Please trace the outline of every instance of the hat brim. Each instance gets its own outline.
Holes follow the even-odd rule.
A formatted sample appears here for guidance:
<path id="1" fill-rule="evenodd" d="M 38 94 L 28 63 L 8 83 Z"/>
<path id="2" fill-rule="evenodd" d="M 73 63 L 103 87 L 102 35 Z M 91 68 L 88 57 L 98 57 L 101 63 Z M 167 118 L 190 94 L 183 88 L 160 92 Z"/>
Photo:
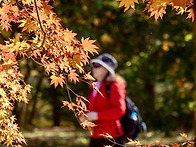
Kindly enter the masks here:
<path id="1" fill-rule="evenodd" d="M 90 63 L 92 67 L 92 63 L 99 63 L 100 64 L 105 68 L 113 75 L 115 74 L 114 70 L 102 61 L 98 59 L 92 59 L 90 62 Z"/>

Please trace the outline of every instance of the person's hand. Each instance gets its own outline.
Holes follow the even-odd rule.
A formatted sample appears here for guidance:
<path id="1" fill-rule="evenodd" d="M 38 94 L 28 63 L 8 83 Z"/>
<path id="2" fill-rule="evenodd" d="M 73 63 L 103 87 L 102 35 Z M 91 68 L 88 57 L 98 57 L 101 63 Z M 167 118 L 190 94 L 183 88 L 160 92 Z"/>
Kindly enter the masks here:
<path id="1" fill-rule="evenodd" d="M 83 116 L 80 116 L 79 119 L 82 124 L 85 120 L 88 120 L 87 117 Z"/>
<path id="2" fill-rule="evenodd" d="M 80 123 L 86 122 L 84 121 L 88 120 L 87 117 L 87 115 L 85 114 L 80 114 L 79 118 L 78 116 Z"/>
<path id="3" fill-rule="evenodd" d="M 98 119 L 98 113 L 93 111 L 91 112 L 90 112 L 85 115 L 89 116 L 87 117 L 89 121 L 94 121 Z"/>

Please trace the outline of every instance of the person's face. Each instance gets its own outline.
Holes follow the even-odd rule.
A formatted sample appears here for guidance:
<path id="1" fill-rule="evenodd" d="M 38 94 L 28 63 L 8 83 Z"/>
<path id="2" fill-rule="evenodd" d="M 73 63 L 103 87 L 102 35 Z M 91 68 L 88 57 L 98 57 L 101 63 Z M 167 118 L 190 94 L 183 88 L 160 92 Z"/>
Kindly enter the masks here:
<path id="1" fill-rule="evenodd" d="M 98 80 L 98 81 L 102 81 L 104 79 L 108 72 L 109 71 L 98 63 L 93 63 L 92 73 L 94 78 Z"/>

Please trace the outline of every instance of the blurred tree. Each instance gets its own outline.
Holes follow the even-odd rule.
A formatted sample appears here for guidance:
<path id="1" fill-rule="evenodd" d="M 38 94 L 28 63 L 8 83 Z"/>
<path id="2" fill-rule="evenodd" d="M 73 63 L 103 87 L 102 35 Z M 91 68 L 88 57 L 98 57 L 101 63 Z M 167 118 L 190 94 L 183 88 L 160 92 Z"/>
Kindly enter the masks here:
<path id="1" fill-rule="evenodd" d="M 143 117 L 149 128 L 165 130 L 169 135 L 170 131 L 183 127 L 181 128 L 192 129 L 193 100 L 191 96 L 193 89 L 193 53 L 192 49 L 193 45 L 192 36 L 192 25 L 191 20 L 186 20 L 185 14 L 176 17 L 175 13 L 171 11 L 172 7 L 168 7 L 167 11 L 170 12 L 165 15 L 163 20 L 157 23 L 153 18 L 149 18 L 149 14 L 141 11 L 145 6 L 136 4 L 136 10 L 131 9 L 124 13 L 123 10 L 118 8 L 118 4 L 115 0 L 104 1 L 100 0 L 94 1 L 77 1 L 75 0 L 71 1 L 61 0 L 53 2 L 53 5 L 56 12 L 61 19 L 63 25 L 78 33 L 82 36 L 89 36 L 96 40 L 96 44 L 101 48 L 100 53 L 106 52 L 111 53 L 118 59 L 119 65 L 118 72 L 125 77 L 127 84 L 127 92 L 139 107 Z M 82 91 L 87 88 L 86 87 L 77 90 Z M 90 70 L 88 66 L 86 70 Z M 168 119 L 171 123 L 168 123 Z"/>

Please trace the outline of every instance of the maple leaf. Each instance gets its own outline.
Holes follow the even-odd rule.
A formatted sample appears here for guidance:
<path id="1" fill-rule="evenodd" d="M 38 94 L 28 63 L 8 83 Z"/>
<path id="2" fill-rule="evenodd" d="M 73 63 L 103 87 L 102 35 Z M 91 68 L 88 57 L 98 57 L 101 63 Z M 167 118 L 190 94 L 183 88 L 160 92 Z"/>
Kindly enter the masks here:
<path id="1" fill-rule="evenodd" d="M 181 145 L 181 143 L 172 143 L 170 144 L 174 147 L 180 147 Z"/>
<path id="2" fill-rule="evenodd" d="M 55 88 L 59 85 L 57 84 L 60 84 L 62 88 L 64 86 L 62 85 L 66 83 L 65 82 L 63 79 L 65 79 L 65 78 L 62 74 L 58 75 L 57 76 L 54 72 L 53 75 L 49 78 L 52 79 L 50 85 L 54 84 Z"/>
<path id="3" fill-rule="evenodd" d="M 69 62 L 66 60 L 68 59 L 64 57 L 60 62 L 59 65 L 60 70 L 64 70 L 67 74 L 69 67 L 70 69 Z"/>
<path id="4" fill-rule="evenodd" d="M 102 136 L 106 138 L 113 139 L 113 137 L 108 133 L 104 133 L 106 134 L 100 134 L 100 136 Z"/>
<path id="5" fill-rule="evenodd" d="M 13 53 L 3 53 L 3 54 L 5 61 L 12 60 L 12 61 L 16 61 L 16 55 Z"/>
<path id="6" fill-rule="evenodd" d="M 86 128 L 86 126 L 91 134 L 92 134 L 92 130 L 91 127 L 93 127 L 98 126 L 94 124 L 94 123 L 87 120 L 84 121 L 80 123 L 83 128 Z"/>
<path id="7" fill-rule="evenodd" d="M 139 141 L 135 140 L 134 140 L 127 138 L 128 139 L 128 143 L 125 143 L 129 145 L 140 146 L 141 144 Z"/>
<path id="8" fill-rule="evenodd" d="M 27 30 L 28 30 L 29 34 L 32 30 L 33 32 L 33 28 L 35 25 L 33 19 L 32 21 L 30 17 L 25 18 L 27 19 L 22 19 L 20 22 L 22 23 L 18 26 L 23 28 L 22 31 L 23 32 Z"/>
<path id="9" fill-rule="evenodd" d="M 93 89 L 94 89 L 98 92 L 99 92 L 100 95 L 104 97 L 103 95 L 96 86 L 96 83 L 98 82 L 93 82 L 92 85 Z"/>
<path id="10" fill-rule="evenodd" d="M 73 80 L 75 84 L 77 81 L 79 81 L 78 77 L 80 76 L 75 72 L 77 70 L 70 70 L 68 77 L 72 82 Z"/>
<path id="11" fill-rule="evenodd" d="M 187 19 L 190 18 L 192 18 L 192 22 L 194 22 L 195 18 L 194 11 L 193 9 L 189 9 L 188 11 L 187 9 L 188 14 Z"/>
<path id="12" fill-rule="evenodd" d="M 74 39 L 77 34 L 72 32 L 73 31 L 70 31 L 67 29 L 63 31 L 64 36 L 63 36 L 66 43 L 66 41 L 71 42 L 69 41 L 73 41 L 76 39 Z"/>
<path id="13" fill-rule="evenodd" d="M 163 14 L 166 14 L 166 11 L 162 8 L 159 10 L 155 10 L 151 12 L 150 17 L 154 16 L 155 14 L 155 20 L 157 21 L 160 16 L 161 20 L 163 16 Z"/>
<path id="14" fill-rule="evenodd" d="M 7 32 L 10 28 L 11 31 L 11 26 L 9 22 L 1 20 L 0 23 L 1 21 L 0 25 L 1 24 L 3 30 L 4 28 Z"/>
<path id="15" fill-rule="evenodd" d="M 58 71 L 58 69 L 55 63 L 52 62 L 52 63 L 45 64 L 45 70 L 48 72 L 54 71 Z"/>
<path id="16" fill-rule="evenodd" d="M 181 137 L 186 138 L 187 138 L 187 134 L 185 133 L 180 133 Z"/>
<path id="17" fill-rule="evenodd" d="M 33 3 L 33 0 L 24 0 L 21 2 L 25 5 L 29 5 Z"/>
<path id="18" fill-rule="evenodd" d="M 82 101 L 80 101 L 80 103 L 82 107 L 82 108 L 85 112 L 87 109 L 86 104 Z"/>
<path id="19" fill-rule="evenodd" d="M 15 62 L 10 59 L 1 66 L 3 67 L 1 68 L 6 69 L 18 63 L 16 62 Z"/>
<path id="20" fill-rule="evenodd" d="M 63 102 L 63 106 L 62 107 L 68 106 L 66 107 L 70 108 L 68 109 L 74 111 L 74 107 L 78 106 L 74 103 L 71 103 L 67 101 L 63 101 L 62 104 Z"/>
<path id="21" fill-rule="evenodd" d="M 41 3 L 47 15 L 51 10 L 52 9 L 54 8 L 50 5 L 48 5 L 49 1 L 41 1 Z"/>
<path id="22" fill-rule="evenodd" d="M 125 6 L 123 7 L 125 7 L 124 12 L 128 10 L 130 7 L 134 9 L 135 9 L 135 3 L 139 3 L 138 0 L 117 0 L 115 1 L 120 1 L 119 7 Z"/>
<path id="23" fill-rule="evenodd" d="M 190 3 L 190 0 L 171 0 L 171 2 L 174 7 L 177 6 L 185 8 L 187 5 L 188 4 Z"/>
<path id="24" fill-rule="evenodd" d="M 94 81 L 95 80 L 93 76 L 92 77 L 91 72 L 88 72 L 88 73 L 84 75 L 84 79 L 89 80 L 93 80 Z"/>
<path id="25" fill-rule="evenodd" d="M 37 49 L 33 51 L 32 56 L 34 56 L 36 59 L 38 56 L 41 57 L 41 53 L 42 51 L 38 49 Z"/>
<path id="26" fill-rule="evenodd" d="M 88 99 L 84 98 L 86 97 L 81 96 L 79 97 L 87 102 L 89 102 Z"/>
<path id="27" fill-rule="evenodd" d="M 92 54 L 97 53 L 98 55 L 97 49 L 99 48 L 97 46 L 93 44 L 95 41 L 96 40 L 89 40 L 89 38 L 84 39 L 83 36 L 81 40 L 82 44 L 81 45 L 84 49 L 85 50 L 91 53 Z"/>

